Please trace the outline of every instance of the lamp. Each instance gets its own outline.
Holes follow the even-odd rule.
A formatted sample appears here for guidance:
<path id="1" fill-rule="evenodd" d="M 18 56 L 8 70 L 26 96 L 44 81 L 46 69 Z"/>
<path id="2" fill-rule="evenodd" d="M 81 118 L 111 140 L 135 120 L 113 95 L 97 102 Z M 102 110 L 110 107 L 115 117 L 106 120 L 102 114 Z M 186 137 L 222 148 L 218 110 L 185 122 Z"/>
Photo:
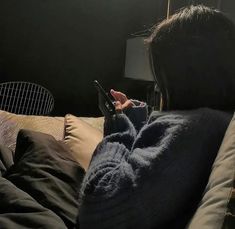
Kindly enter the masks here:
<path id="1" fill-rule="evenodd" d="M 149 44 L 144 41 L 146 37 L 139 36 L 141 37 L 136 37 L 128 39 L 126 43 L 126 51 L 125 70 L 124 77 L 129 78 L 136 80 L 140 80 L 154 82 L 155 78 L 152 69 L 151 63 L 150 61 Z"/>

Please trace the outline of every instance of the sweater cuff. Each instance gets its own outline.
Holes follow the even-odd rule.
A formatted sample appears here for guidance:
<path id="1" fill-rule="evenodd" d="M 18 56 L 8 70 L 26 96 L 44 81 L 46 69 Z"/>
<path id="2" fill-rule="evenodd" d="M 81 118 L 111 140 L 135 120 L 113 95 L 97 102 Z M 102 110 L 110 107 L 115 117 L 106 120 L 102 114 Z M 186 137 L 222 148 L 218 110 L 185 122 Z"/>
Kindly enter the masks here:
<path id="1" fill-rule="evenodd" d="M 128 117 L 133 124 L 136 130 L 139 131 L 146 122 L 147 121 L 148 111 L 147 103 L 136 100 L 131 100 L 135 105 L 133 107 L 127 108 L 124 112 Z"/>
<path id="2" fill-rule="evenodd" d="M 116 114 L 110 117 L 105 117 L 104 128 L 104 136 L 110 135 L 116 133 L 124 133 L 124 132 L 128 133 L 132 135 L 136 135 L 136 131 L 133 125 L 126 115 L 122 113 L 118 114 Z"/>

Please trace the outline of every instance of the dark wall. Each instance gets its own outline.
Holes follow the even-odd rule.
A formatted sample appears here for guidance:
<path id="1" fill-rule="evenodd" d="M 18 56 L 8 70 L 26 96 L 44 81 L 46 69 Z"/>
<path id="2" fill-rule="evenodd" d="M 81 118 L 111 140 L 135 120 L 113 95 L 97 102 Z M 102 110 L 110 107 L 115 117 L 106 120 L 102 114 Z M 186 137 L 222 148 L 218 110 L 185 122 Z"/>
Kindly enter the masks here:
<path id="1" fill-rule="evenodd" d="M 139 84 L 135 85 L 131 82 L 124 83 L 123 77 L 125 57 L 125 41 L 130 34 L 137 31 L 145 29 L 156 22 L 158 18 L 164 17 L 165 13 L 165 1 L 147 0 L 149 1 L 137 0 L 61 0 L 19 0 L 2 0 L 0 4 L 0 73 L 1 81 L 20 80 L 26 80 L 38 83 L 48 88 L 55 95 L 55 109 L 54 114 L 62 115 L 69 112 L 81 115 L 94 115 L 99 114 L 96 98 L 96 93 L 93 88 L 92 83 L 93 79 L 99 79 L 106 88 L 114 87 L 135 94 L 135 92 L 141 97 L 145 92 L 138 90 Z"/>
<path id="2" fill-rule="evenodd" d="M 221 5 L 221 10 L 224 12 L 235 22 L 235 1 L 233 0 L 222 0 Z"/>

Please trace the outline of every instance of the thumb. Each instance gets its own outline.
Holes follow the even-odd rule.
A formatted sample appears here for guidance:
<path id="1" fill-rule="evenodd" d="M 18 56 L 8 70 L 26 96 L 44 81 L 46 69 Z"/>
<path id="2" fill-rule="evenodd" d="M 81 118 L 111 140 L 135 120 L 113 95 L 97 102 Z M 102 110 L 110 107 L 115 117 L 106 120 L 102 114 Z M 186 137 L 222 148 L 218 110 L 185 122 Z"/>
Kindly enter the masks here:
<path id="1" fill-rule="evenodd" d="M 122 103 L 122 109 L 126 109 L 127 108 L 135 106 L 134 105 L 134 104 L 131 100 L 127 100 L 123 105 Z"/>

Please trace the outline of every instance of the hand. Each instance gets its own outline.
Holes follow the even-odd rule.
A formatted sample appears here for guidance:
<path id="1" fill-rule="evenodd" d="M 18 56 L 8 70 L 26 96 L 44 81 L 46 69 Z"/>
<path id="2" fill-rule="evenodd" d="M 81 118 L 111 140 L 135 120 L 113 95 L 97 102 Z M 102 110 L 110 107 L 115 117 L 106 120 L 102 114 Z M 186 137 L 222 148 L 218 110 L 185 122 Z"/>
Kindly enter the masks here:
<path id="1" fill-rule="evenodd" d="M 115 105 L 114 103 L 116 111 L 120 112 L 127 108 L 132 107 L 134 104 L 131 100 L 127 98 L 127 96 L 123 93 L 112 89 L 111 88 L 110 93 L 113 97 L 115 100 Z"/>

